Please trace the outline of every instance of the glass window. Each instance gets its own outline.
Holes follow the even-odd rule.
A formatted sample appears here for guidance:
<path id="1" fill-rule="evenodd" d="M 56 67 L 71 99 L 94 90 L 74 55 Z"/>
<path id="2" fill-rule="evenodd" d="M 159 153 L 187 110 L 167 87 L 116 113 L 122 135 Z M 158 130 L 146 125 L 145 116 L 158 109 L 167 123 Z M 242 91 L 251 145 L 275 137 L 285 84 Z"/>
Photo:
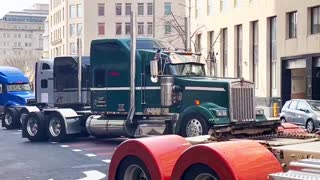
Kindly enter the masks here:
<path id="1" fill-rule="evenodd" d="M 95 69 L 94 72 L 94 87 L 106 87 L 106 70 L 104 69 Z"/>
<path id="2" fill-rule="evenodd" d="M 297 36 L 297 12 L 292 12 L 288 13 L 288 38 L 296 38 Z"/>
<path id="3" fill-rule="evenodd" d="M 298 103 L 297 110 L 307 110 L 308 108 L 307 104 L 301 101 Z"/>
<path id="4" fill-rule="evenodd" d="M 171 24 L 170 23 L 166 23 L 165 26 L 165 34 L 170 34 L 171 32 Z"/>
<path id="5" fill-rule="evenodd" d="M 70 42 L 70 51 L 71 55 L 76 55 L 77 53 L 77 48 L 76 43 L 72 42 L 71 44 Z"/>
<path id="6" fill-rule="evenodd" d="M 272 85 L 271 83 L 272 89 L 276 89 L 277 87 L 277 76 L 278 78 L 277 71 L 277 46 L 276 27 L 276 17 L 272 17 L 269 19 L 270 23 L 270 54 L 271 60 L 270 58 L 271 72 L 271 77 Z"/>
<path id="7" fill-rule="evenodd" d="M 29 84 L 9 84 L 11 85 L 7 85 L 7 90 L 8 92 L 21 91 L 31 91 L 31 88 Z"/>
<path id="8" fill-rule="evenodd" d="M 103 3 L 99 3 L 98 6 L 98 16 L 105 16 L 105 4 Z"/>
<path id="9" fill-rule="evenodd" d="M 292 101 L 289 106 L 289 109 L 291 109 L 295 110 L 297 106 L 298 102 L 299 101 Z"/>
<path id="10" fill-rule="evenodd" d="M 144 3 L 138 3 L 138 15 L 141 15 L 139 16 L 144 15 Z"/>
<path id="11" fill-rule="evenodd" d="M 42 65 L 42 70 L 50 70 L 50 68 L 49 64 L 45 63 L 43 64 Z"/>
<path id="12" fill-rule="evenodd" d="M 164 10 L 165 8 L 165 15 L 171 15 L 171 2 L 165 2 L 164 6 L 165 6 Z"/>
<path id="13" fill-rule="evenodd" d="M 83 5 L 82 4 L 78 4 L 77 7 L 77 17 L 81 17 L 79 18 L 83 17 Z"/>
<path id="14" fill-rule="evenodd" d="M 105 35 L 105 23 L 98 23 L 98 35 L 101 36 Z"/>
<path id="15" fill-rule="evenodd" d="M 45 89 L 48 88 L 48 81 L 46 80 L 41 80 L 41 88 Z"/>
<path id="16" fill-rule="evenodd" d="M 122 14 L 122 3 L 116 3 L 116 14 L 117 16 L 121 16 Z"/>
<path id="17" fill-rule="evenodd" d="M 77 23 L 77 35 L 80 36 L 83 34 L 83 26 L 80 22 L 78 25 Z"/>
<path id="18" fill-rule="evenodd" d="M 153 34 L 153 23 L 152 22 L 148 22 L 148 28 L 147 26 L 149 36 L 151 34 Z"/>
<path id="19" fill-rule="evenodd" d="M 320 6 L 315 7 L 311 8 L 311 34 L 313 34 L 320 33 Z"/>
<path id="20" fill-rule="evenodd" d="M 237 68 L 237 76 L 238 78 L 242 77 L 242 54 L 243 38 L 242 25 L 238 25 L 236 29 L 237 29 L 237 60 L 236 64 Z"/>
<path id="21" fill-rule="evenodd" d="M 255 88 L 259 88 L 259 70 L 259 25 L 258 21 L 254 21 L 253 23 L 252 21 L 252 29 L 253 35 L 252 33 L 253 43 L 252 51 L 253 59 L 253 80 L 255 84 Z"/>
<path id="22" fill-rule="evenodd" d="M 131 3 L 125 3 L 125 15 L 129 16 L 131 12 Z"/>
<path id="23" fill-rule="evenodd" d="M 131 31 L 131 27 L 130 23 L 125 23 L 125 34 L 128 35 L 129 35 Z"/>
<path id="24" fill-rule="evenodd" d="M 76 25 L 74 24 L 70 24 L 70 36 L 72 37 L 76 37 Z"/>
<path id="25" fill-rule="evenodd" d="M 228 71 L 228 29 L 226 28 L 225 27 L 222 31 L 222 40 L 223 48 L 222 59 L 223 73 L 223 77 L 227 77 Z"/>
<path id="26" fill-rule="evenodd" d="M 147 15 L 153 15 L 153 3 L 147 3 Z"/>
<path id="27" fill-rule="evenodd" d="M 320 111 L 320 101 L 307 101 L 311 108 L 316 111 Z"/>
<path id="28" fill-rule="evenodd" d="M 213 7 L 214 9 L 213 5 L 214 1 L 213 3 L 214 0 L 207 0 L 207 15 L 209 16 L 213 16 Z"/>
<path id="29" fill-rule="evenodd" d="M 116 35 L 121 35 L 122 33 L 122 23 L 116 23 Z"/>
<path id="30" fill-rule="evenodd" d="M 138 33 L 139 35 L 143 35 L 144 33 L 144 23 L 143 22 L 139 22 L 138 25 Z"/>
<path id="31" fill-rule="evenodd" d="M 76 6 L 74 5 L 70 5 L 70 17 L 71 19 L 76 18 L 76 14 L 77 16 L 76 11 Z"/>

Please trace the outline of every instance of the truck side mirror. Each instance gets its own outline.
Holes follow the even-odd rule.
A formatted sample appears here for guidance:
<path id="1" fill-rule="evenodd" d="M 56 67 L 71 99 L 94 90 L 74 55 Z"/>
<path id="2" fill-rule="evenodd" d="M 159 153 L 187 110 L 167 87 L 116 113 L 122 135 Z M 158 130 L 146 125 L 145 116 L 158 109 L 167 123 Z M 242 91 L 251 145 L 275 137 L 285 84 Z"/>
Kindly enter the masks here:
<path id="1" fill-rule="evenodd" d="M 159 73 L 158 70 L 158 60 L 151 60 L 150 63 L 150 67 L 151 81 L 154 83 L 158 82 L 158 77 Z"/>

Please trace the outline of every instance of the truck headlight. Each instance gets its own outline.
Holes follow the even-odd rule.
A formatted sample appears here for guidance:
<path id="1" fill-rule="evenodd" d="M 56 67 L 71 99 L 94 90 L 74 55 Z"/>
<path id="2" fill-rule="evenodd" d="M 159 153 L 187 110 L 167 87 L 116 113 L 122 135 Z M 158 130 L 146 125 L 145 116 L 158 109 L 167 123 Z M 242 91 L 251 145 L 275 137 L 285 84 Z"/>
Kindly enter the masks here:
<path id="1" fill-rule="evenodd" d="M 227 110 L 215 110 L 215 112 L 216 116 L 220 117 L 224 117 L 229 115 L 228 114 Z"/>
<path id="2" fill-rule="evenodd" d="M 264 110 L 262 109 L 256 109 L 256 115 L 263 115 L 264 114 Z"/>

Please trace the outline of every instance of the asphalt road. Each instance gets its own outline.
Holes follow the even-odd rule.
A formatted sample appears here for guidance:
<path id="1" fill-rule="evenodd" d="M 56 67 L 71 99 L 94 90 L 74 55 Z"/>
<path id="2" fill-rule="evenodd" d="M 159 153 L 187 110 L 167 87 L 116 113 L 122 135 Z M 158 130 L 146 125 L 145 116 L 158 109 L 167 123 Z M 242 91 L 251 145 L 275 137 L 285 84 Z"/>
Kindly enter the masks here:
<path id="1" fill-rule="evenodd" d="M 3 180 L 78 180 L 92 180 L 107 179 L 109 164 L 113 153 L 115 149 L 125 139 L 95 139 L 91 138 L 74 140 L 70 142 L 62 143 L 49 143 L 51 142 L 33 143 L 29 142 L 28 139 L 21 139 L 21 130 L 6 130 L 1 127 L 0 130 L 0 179 Z"/>

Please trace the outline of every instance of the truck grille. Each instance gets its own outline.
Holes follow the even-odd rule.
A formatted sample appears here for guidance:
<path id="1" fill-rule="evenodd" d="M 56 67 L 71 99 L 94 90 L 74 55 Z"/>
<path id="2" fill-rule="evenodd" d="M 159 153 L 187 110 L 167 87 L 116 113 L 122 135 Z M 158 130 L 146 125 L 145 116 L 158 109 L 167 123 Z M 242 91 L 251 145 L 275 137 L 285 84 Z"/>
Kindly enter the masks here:
<path id="1" fill-rule="evenodd" d="M 231 117 L 231 121 L 236 122 L 240 122 L 255 121 L 255 105 L 254 100 L 255 96 L 254 91 L 254 86 L 252 83 L 248 82 L 237 82 L 231 84 L 231 98 L 230 96 L 231 104 L 231 113 L 230 111 Z"/>

